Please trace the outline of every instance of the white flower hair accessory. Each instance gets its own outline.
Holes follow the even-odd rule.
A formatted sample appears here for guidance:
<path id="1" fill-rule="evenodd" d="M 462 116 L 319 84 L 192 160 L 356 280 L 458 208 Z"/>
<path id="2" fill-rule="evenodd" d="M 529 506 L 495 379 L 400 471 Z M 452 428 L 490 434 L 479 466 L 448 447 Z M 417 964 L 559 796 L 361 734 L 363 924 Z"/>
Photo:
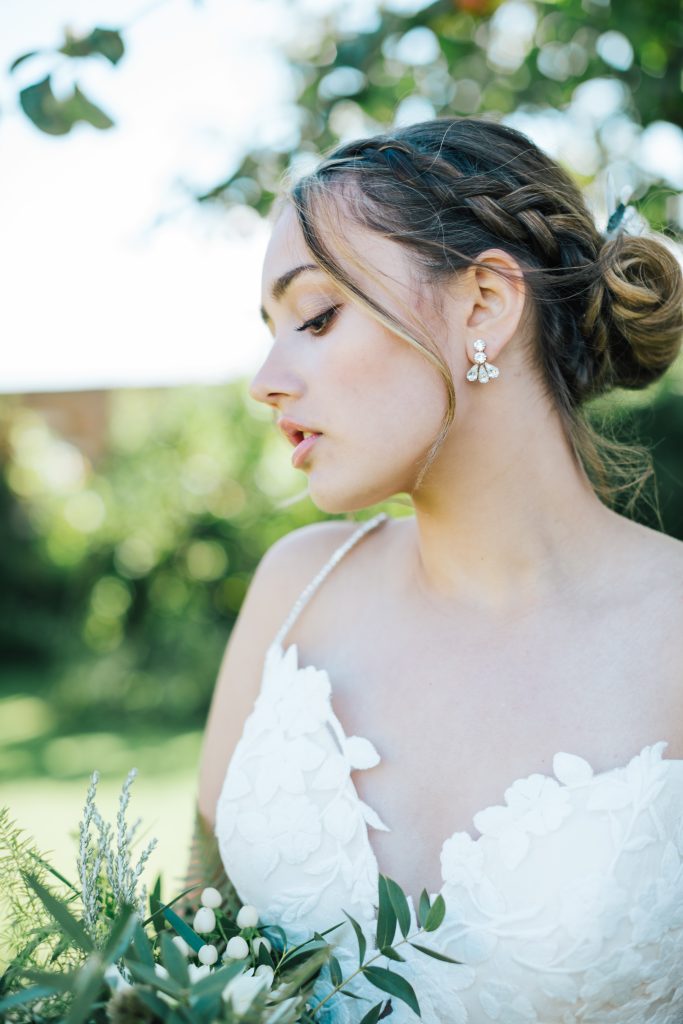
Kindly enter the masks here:
<path id="1" fill-rule="evenodd" d="M 638 224 L 640 219 L 634 206 L 628 202 L 634 191 L 632 186 L 626 185 L 620 190 L 619 201 L 616 201 L 616 190 L 612 172 L 608 169 L 605 175 L 605 205 L 608 216 L 605 232 L 606 239 L 612 239 L 624 231 L 628 224 L 630 228 L 629 233 L 639 233 L 643 226 Z"/>

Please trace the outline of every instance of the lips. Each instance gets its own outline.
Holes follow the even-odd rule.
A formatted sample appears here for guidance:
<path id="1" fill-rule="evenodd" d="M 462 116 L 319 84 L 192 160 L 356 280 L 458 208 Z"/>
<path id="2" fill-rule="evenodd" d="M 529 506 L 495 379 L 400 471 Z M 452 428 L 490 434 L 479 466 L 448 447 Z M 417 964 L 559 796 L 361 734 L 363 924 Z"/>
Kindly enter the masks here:
<path id="1" fill-rule="evenodd" d="M 311 427 L 283 417 L 278 422 L 278 427 L 294 447 L 298 446 L 302 441 L 310 435 L 319 436 L 322 432 L 318 431 Z"/>

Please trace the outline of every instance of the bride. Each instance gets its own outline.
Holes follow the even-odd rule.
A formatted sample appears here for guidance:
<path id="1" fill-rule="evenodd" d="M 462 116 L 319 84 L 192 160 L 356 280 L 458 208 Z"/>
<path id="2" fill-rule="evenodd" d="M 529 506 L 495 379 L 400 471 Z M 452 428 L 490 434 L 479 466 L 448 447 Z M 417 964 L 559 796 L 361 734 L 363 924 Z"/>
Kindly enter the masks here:
<path id="1" fill-rule="evenodd" d="M 661 377 L 679 352 L 683 327 L 681 270 L 669 250 L 652 235 L 628 235 L 621 202 L 601 233 L 572 179 L 520 132 L 485 119 L 439 118 L 340 146 L 290 189 L 279 205 L 263 267 L 262 314 L 275 342 L 251 383 L 251 397 L 271 407 L 318 509 L 338 515 L 369 509 L 406 492 L 415 514 L 325 521 L 293 531 L 269 548 L 253 578 L 220 668 L 203 744 L 191 872 L 225 872 L 242 900 L 257 906 L 263 918 L 304 936 L 354 912 L 371 937 L 378 870 L 398 882 L 415 905 L 422 887 L 445 898 L 447 919 L 432 938 L 458 965 L 418 957 L 388 965 L 412 980 L 426 1022 L 676 1024 L 683 1010 L 683 544 L 616 511 L 614 477 L 632 451 L 599 438 L 585 416 L 584 403 L 616 386 L 639 389 Z M 345 1000 L 346 1019 L 360 1019 L 371 1003 Z M 418 1020 L 405 1005 L 394 1002 L 393 1020 Z"/>

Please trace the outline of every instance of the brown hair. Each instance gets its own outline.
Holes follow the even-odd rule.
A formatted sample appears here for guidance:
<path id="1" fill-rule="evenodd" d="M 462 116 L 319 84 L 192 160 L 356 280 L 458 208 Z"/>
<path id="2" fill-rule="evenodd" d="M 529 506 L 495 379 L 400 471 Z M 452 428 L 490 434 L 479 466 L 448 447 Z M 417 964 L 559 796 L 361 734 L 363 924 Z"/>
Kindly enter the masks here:
<path id="1" fill-rule="evenodd" d="M 467 266 L 476 265 L 478 255 L 489 247 L 502 247 L 518 261 L 529 287 L 536 330 L 531 359 L 559 413 L 576 459 L 583 464 L 601 498 L 609 504 L 620 488 L 609 485 L 600 446 L 617 472 L 644 450 L 608 439 L 596 431 L 581 405 L 614 387 L 641 389 L 660 378 L 679 352 L 683 338 L 683 276 L 677 260 L 664 243 L 652 236 L 600 233 L 580 191 L 569 175 L 521 132 L 490 120 L 465 117 L 440 117 L 335 147 L 315 168 L 292 185 L 284 199 L 293 203 L 307 245 L 315 262 L 336 280 L 341 289 L 433 362 L 446 384 L 449 408 L 421 471 L 417 487 L 446 435 L 455 413 L 455 393 L 450 371 L 433 342 L 423 340 L 366 293 L 341 266 L 323 236 L 321 214 L 339 214 L 338 199 L 346 199 L 345 211 L 361 226 L 401 243 L 414 257 L 421 279 L 438 293 L 438 284 Z M 653 469 L 646 451 L 647 470 L 626 483 L 640 488 Z M 333 233 L 337 252 L 342 235 Z M 367 274 L 356 253 L 354 264 Z"/>

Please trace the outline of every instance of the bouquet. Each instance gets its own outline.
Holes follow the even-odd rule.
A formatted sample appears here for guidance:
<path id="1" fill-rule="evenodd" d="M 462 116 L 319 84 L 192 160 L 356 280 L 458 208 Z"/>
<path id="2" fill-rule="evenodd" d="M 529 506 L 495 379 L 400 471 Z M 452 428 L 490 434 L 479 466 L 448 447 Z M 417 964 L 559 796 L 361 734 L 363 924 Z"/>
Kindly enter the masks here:
<path id="1" fill-rule="evenodd" d="M 360 999 L 351 984 L 362 976 L 381 996 L 362 1017 L 361 1024 L 373 1024 L 392 1013 L 392 999 L 399 999 L 421 1014 L 414 988 L 398 973 L 375 963 L 380 957 L 403 962 L 400 946 L 407 943 L 424 954 L 451 963 L 459 962 L 413 940 L 437 929 L 445 916 L 445 902 L 440 894 L 432 901 L 423 889 L 416 916 L 418 927 L 410 934 L 411 916 L 408 901 L 400 886 L 382 873 L 378 878 L 376 953 L 367 957 L 367 939 L 359 923 L 343 909 L 358 942 L 358 967 L 345 979 L 333 943 L 325 938 L 346 923 L 342 920 L 302 942 L 292 942 L 279 924 L 260 921 L 256 907 L 240 904 L 233 887 L 224 892 L 210 885 L 188 887 L 167 902 L 162 899 L 160 874 L 148 895 L 140 876 L 157 842 L 150 841 L 133 864 L 132 847 L 139 820 L 129 829 L 126 818 L 135 768 L 130 771 L 122 787 L 115 827 L 103 819 L 95 803 L 98 772 L 92 776 L 79 829 L 76 883 L 57 872 L 11 822 L 8 807 L 0 810 L 0 885 L 9 909 L 9 934 L 1 937 L 11 956 L 0 978 L 0 1019 L 15 1022 L 82 1024 L 218 1024 L 311 1024 L 334 1020 L 343 998 Z M 189 919 L 173 906 L 193 892 L 197 901 Z"/>

